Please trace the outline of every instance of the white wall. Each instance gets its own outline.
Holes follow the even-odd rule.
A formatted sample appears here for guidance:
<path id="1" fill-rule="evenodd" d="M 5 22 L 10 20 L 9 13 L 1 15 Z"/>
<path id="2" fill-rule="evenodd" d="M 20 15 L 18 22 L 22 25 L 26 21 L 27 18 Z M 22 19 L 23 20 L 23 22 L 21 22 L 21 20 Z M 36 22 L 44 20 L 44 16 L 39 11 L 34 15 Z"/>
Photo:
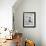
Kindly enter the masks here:
<path id="1" fill-rule="evenodd" d="M 16 1 L 17 0 L 0 0 L 0 27 L 6 27 L 10 29 L 12 28 L 12 7 Z"/>
<path id="2" fill-rule="evenodd" d="M 41 25 L 40 27 L 41 23 L 40 21 L 41 17 L 41 0 L 23 0 L 22 4 L 21 2 L 17 9 L 16 7 L 15 7 L 14 12 L 15 25 L 15 29 L 19 31 L 17 32 L 22 32 L 23 33 L 23 37 L 26 38 L 30 39 L 35 41 L 36 46 L 41 46 L 41 31 L 42 33 L 41 29 Z M 36 12 L 36 27 L 34 28 L 23 28 L 23 12 L 29 12 L 27 11 L 32 12 Z M 17 5 L 13 5 L 15 6 L 16 6 Z M 16 10 L 15 11 L 15 9 L 16 9 Z"/>
<path id="3" fill-rule="evenodd" d="M 42 40 L 41 38 L 42 42 L 42 46 L 46 46 L 46 0 L 42 0 L 41 5 L 41 20 L 40 18 L 41 26 L 41 36 Z"/>

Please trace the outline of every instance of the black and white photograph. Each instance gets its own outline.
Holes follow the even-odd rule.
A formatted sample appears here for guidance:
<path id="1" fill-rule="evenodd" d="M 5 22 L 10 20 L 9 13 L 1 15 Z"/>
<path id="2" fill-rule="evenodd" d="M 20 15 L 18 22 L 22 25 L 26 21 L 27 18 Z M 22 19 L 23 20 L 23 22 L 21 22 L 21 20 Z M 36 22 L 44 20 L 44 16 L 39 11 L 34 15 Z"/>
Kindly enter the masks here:
<path id="1" fill-rule="evenodd" d="M 35 27 L 36 25 L 36 13 L 34 12 L 24 12 L 23 15 L 23 26 L 26 27 Z"/>

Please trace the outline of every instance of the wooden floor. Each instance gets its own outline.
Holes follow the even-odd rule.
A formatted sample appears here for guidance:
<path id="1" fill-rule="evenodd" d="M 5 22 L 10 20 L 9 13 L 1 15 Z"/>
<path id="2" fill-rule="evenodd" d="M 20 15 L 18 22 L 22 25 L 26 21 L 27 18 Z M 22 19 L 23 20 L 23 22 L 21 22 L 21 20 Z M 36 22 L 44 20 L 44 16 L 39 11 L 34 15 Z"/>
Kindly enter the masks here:
<path id="1" fill-rule="evenodd" d="M 11 40 L 6 40 L 6 42 L 2 43 L 0 46 L 16 46 L 15 41 L 15 39 Z"/>

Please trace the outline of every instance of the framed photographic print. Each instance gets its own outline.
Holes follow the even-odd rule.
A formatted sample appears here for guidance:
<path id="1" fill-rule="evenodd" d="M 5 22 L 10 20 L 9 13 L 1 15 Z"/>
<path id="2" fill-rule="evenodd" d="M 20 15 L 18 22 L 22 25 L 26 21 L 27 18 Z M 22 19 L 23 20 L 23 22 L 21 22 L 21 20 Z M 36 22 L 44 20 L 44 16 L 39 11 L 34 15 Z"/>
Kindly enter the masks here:
<path id="1" fill-rule="evenodd" d="M 23 15 L 23 27 L 29 27 L 33 28 L 36 27 L 36 12 L 24 12 Z"/>

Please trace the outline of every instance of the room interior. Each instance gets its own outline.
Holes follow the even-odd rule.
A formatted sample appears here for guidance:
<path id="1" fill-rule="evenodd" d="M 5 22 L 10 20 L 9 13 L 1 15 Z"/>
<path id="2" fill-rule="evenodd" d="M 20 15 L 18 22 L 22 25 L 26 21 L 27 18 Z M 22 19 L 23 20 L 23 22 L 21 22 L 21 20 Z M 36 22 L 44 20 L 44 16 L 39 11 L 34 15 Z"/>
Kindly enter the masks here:
<path id="1" fill-rule="evenodd" d="M 46 35 L 45 37 L 46 33 L 46 27 L 45 29 L 46 25 L 46 1 L 44 0 L 6 0 L 8 1 L 4 0 L 0 0 L 0 46 L 46 46 Z M 30 19 L 30 21 L 29 22 L 26 20 Z M 26 17 L 27 17 L 27 18 L 26 19 Z M 32 21 L 32 22 L 31 23 L 31 21 Z"/>

